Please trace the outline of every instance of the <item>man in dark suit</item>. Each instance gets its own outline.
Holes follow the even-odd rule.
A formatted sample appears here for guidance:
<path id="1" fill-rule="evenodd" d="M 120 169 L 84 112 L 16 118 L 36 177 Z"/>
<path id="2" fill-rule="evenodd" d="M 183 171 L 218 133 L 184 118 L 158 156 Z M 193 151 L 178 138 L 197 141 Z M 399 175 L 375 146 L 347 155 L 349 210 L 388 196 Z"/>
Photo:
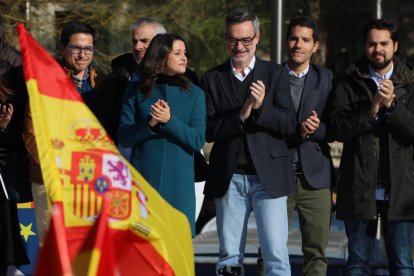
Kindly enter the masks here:
<path id="1" fill-rule="evenodd" d="M 327 99 L 332 89 L 332 75 L 331 71 L 320 66 L 310 64 L 311 55 L 317 51 L 319 44 L 319 34 L 317 25 L 313 20 L 307 17 L 301 16 L 292 20 L 287 29 L 286 44 L 288 59 L 285 65 L 286 70 L 289 74 L 289 79 L 291 87 L 290 91 L 297 116 L 298 124 L 296 133 L 287 139 L 292 156 L 292 165 L 296 178 L 297 192 L 288 196 L 288 214 L 290 222 L 293 211 L 297 209 L 299 216 L 300 229 L 302 234 L 302 250 L 304 257 L 303 275 L 326 275 L 327 267 L 327 259 L 325 253 L 327 245 L 331 211 L 331 194 L 330 189 L 333 177 L 333 168 L 327 138 L 327 129 L 322 117 Z"/>
<path id="2" fill-rule="evenodd" d="M 248 217 L 253 209 L 255 214 L 261 249 L 263 255 L 266 275 L 290 275 L 290 269 L 287 245 L 288 231 L 286 203 L 288 194 L 292 193 L 295 188 L 289 153 L 285 138 L 295 132 L 296 122 L 292 100 L 289 93 L 290 89 L 286 69 L 271 62 L 264 61 L 255 56 L 256 47 L 260 37 L 258 16 L 246 10 L 238 9 L 231 12 L 225 20 L 226 42 L 227 50 L 230 57 L 225 63 L 208 71 L 202 78 L 202 88 L 206 91 L 207 121 L 206 140 L 214 143 L 210 156 L 210 168 L 207 178 L 205 192 L 206 196 L 215 198 L 217 218 L 217 228 L 220 244 L 220 256 L 216 266 L 218 275 L 226 275 L 227 271 L 242 271 Z"/>

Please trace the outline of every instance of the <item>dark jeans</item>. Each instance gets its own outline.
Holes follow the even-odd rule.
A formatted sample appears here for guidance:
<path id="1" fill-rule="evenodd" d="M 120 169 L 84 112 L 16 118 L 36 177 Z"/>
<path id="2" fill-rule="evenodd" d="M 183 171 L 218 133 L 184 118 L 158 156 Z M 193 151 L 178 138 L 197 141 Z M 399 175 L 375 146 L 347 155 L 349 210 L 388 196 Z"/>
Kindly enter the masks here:
<path id="1" fill-rule="evenodd" d="M 389 221 L 387 218 L 387 212 L 388 206 L 385 202 L 377 201 L 377 209 L 381 219 L 386 251 L 388 259 L 390 275 L 397 276 L 410 276 L 414 275 L 413 260 L 411 254 L 411 235 L 413 227 L 413 222 L 400 220 L 396 221 Z M 345 227 L 348 240 L 348 247 L 349 255 L 347 263 L 346 275 L 358 276 L 361 275 L 371 275 L 370 267 L 372 262 L 375 251 L 375 243 L 377 227 L 377 220 L 345 220 Z"/>

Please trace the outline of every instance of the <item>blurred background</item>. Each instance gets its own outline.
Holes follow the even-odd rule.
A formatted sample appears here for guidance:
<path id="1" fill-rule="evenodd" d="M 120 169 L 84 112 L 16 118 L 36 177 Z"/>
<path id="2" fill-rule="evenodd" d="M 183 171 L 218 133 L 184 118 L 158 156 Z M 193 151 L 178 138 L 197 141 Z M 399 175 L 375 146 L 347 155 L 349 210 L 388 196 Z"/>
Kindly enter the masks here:
<path id="1" fill-rule="evenodd" d="M 96 66 L 103 72 L 108 72 L 112 58 L 131 49 L 130 26 L 135 19 L 142 16 L 153 16 L 162 21 L 168 32 L 179 34 L 188 42 L 190 54 L 190 67 L 201 76 L 206 70 L 224 61 L 226 57 L 224 38 L 224 19 L 228 11 L 236 7 L 247 7 L 259 15 L 261 26 L 261 39 L 257 53 L 261 58 L 269 60 L 280 46 L 282 62 L 284 58 L 284 47 L 271 42 L 277 30 L 276 24 L 280 18 L 282 43 L 283 42 L 287 25 L 291 18 L 300 15 L 309 15 L 319 22 L 321 30 L 321 46 L 313 62 L 328 66 L 336 75 L 360 56 L 363 49 L 361 33 L 362 26 L 370 19 L 378 16 L 393 20 L 398 23 L 400 32 L 399 52 L 414 64 L 414 0 L 368 0 L 364 1 L 354 0 L 257 0 L 253 1 L 241 0 L 56 0 L 0 0 L 0 11 L 5 16 L 7 38 L 10 44 L 18 47 L 15 26 L 23 21 L 34 37 L 54 56 L 59 57 L 59 36 L 62 25 L 71 19 L 80 19 L 92 24 L 98 33 L 97 50 L 94 60 Z M 275 12 L 276 6 L 281 6 L 280 17 Z"/>

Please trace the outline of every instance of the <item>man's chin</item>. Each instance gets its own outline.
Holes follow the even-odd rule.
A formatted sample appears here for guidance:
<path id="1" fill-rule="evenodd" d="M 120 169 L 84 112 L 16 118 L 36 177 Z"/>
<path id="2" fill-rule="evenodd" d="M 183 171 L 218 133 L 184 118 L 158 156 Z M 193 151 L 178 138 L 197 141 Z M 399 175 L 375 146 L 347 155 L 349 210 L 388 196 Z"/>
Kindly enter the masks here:
<path id="1" fill-rule="evenodd" d="M 239 57 L 233 56 L 232 59 L 233 63 L 238 64 L 242 64 L 246 62 L 247 58 L 247 56 L 243 56 Z"/>
<path id="2" fill-rule="evenodd" d="M 135 62 L 139 64 L 141 62 L 142 58 L 141 58 L 135 54 L 133 54 L 134 60 L 137 61 Z"/>
<path id="3" fill-rule="evenodd" d="M 381 70 L 387 67 L 387 66 L 392 62 L 387 60 L 387 61 L 380 62 L 376 61 L 370 61 L 370 64 L 372 68 L 377 70 Z"/>

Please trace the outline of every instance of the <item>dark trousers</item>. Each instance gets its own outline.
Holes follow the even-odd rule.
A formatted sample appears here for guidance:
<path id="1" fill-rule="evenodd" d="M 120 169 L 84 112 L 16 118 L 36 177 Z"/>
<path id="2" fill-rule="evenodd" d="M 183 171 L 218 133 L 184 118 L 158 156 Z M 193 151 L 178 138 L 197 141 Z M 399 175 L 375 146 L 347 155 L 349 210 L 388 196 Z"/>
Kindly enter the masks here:
<path id="1" fill-rule="evenodd" d="M 302 174 L 298 174 L 296 178 L 297 189 L 296 193 L 289 195 L 287 205 L 289 224 L 290 226 L 292 214 L 295 208 L 298 212 L 300 229 L 302 237 L 302 250 L 304 257 L 303 275 L 326 275 L 327 267 L 327 260 L 325 252 L 328 242 L 328 237 L 331 214 L 331 193 L 329 188 L 321 189 L 315 189 L 310 186 Z"/>
<path id="2" fill-rule="evenodd" d="M 411 254 L 411 237 L 413 226 L 413 222 L 400 220 L 396 221 L 390 221 L 387 216 L 388 204 L 382 201 L 377 201 L 377 209 L 381 219 L 381 223 L 383 231 L 386 251 L 388 259 L 390 275 L 397 276 L 410 276 L 414 275 L 413 260 Z M 377 220 L 359 220 L 353 219 L 351 220 L 345 220 L 345 227 L 348 240 L 348 247 L 349 255 L 347 263 L 346 275 L 358 276 L 361 275 L 371 275 L 370 267 L 375 253 L 375 242 L 377 230 Z"/>

